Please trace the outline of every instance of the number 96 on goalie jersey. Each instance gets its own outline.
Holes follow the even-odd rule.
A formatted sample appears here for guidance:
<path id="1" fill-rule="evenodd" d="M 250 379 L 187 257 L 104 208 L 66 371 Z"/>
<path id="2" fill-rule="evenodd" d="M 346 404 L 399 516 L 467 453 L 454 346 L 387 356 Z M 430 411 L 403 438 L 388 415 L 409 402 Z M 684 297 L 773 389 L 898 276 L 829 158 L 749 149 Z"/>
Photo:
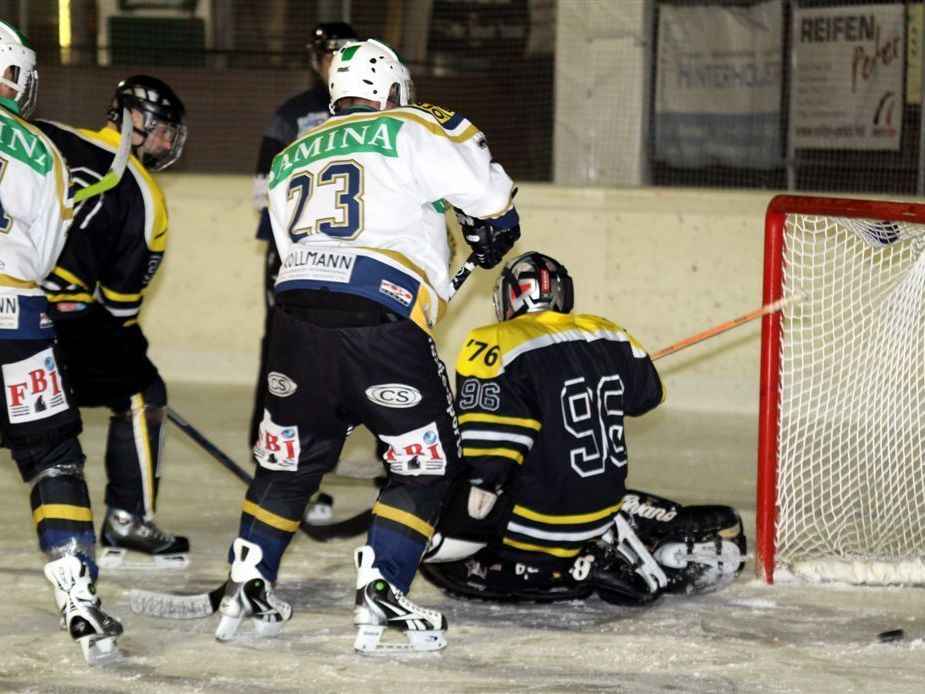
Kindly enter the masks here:
<path id="1" fill-rule="evenodd" d="M 505 544 L 562 557 L 575 556 L 585 541 L 604 533 L 622 498 L 628 460 L 623 417 L 640 415 L 660 404 L 664 393 L 657 371 L 643 348 L 625 331 L 601 317 L 543 311 L 473 330 L 465 341 L 457 362 L 457 388 L 464 461 L 470 478 L 481 480 L 485 486 L 503 487 L 515 503 L 503 540 Z"/>

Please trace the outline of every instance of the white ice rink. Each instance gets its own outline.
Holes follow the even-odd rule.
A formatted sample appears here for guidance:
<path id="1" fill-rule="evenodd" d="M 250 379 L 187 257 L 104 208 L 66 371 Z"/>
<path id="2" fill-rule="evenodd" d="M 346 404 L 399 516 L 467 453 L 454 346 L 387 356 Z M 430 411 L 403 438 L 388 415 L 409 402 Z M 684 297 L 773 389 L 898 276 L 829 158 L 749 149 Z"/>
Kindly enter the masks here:
<path id="1" fill-rule="evenodd" d="M 354 656 L 352 548 L 363 540 L 318 544 L 299 534 L 285 557 L 277 590 L 296 610 L 280 638 L 258 641 L 247 636 L 232 644 L 218 644 L 212 636 L 218 618 L 172 622 L 132 615 L 127 593 L 133 587 L 194 592 L 214 588 L 224 579 L 226 550 L 236 531 L 244 485 L 170 425 L 158 521 L 165 530 L 190 536 L 192 566 L 186 571 L 102 573 L 98 586 L 107 610 L 123 620 L 122 662 L 106 668 L 88 669 L 75 642 L 58 629 L 51 587 L 41 574 L 42 562 L 31 523 L 27 491 L 7 453 L 0 469 L 2 535 L 0 539 L 0 691 L 149 692 L 460 691 L 795 692 L 925 692 L 925 590 L 758 584 L 753 578 L 751 562 L 736 584 L 718 593 L 693 599 L 666 597 L 648 609 L 617 608 L 595 599 L 582 603 L 510 606 L 453 600 L 419 579 L 411 592 L 414 601 L 443 610 L 450 623 L 446 651 L 387 659 Z M 727 503 L 741 510 L 752 547 L 754 531 L 755 419 L 665 411 L 629 423 L 630 485 L 686 503 Z M 234 459 L 248 466 L 244 442 L 250 395 L 245 388 L 172 386 L 172 406 Z M 85 415 L 84 448 L 97 526 L 102 516 L 104 413 L 98 410 Z M 375 495 L 371 483 L 335 476 L 322 487 L 336 499 L 335 514 L 339 519 L 368 505 Z M 376 471 L 360 442 L 353 447 L 342 472 L 372 476 Z M 896 627 L 905 630 L 906 640 L 878 644 L 876 634 Z"/>

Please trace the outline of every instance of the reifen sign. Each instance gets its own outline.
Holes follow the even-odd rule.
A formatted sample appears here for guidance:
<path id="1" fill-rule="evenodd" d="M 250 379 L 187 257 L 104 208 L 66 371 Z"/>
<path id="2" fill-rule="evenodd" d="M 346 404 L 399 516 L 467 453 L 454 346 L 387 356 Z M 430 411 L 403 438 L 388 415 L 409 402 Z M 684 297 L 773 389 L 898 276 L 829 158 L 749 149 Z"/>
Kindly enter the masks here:
<path id="1" fill-rule="evenodd" d="M 813 149 L 899 150 L 902 124 L 904 63 L 905 59 L 905 17 L 903 4 L 885 5 L 850 5 L 822 8 L 795 8 L 793 16 L 793 72 L 790 111 L 790 137 L 793 148 Z"/>

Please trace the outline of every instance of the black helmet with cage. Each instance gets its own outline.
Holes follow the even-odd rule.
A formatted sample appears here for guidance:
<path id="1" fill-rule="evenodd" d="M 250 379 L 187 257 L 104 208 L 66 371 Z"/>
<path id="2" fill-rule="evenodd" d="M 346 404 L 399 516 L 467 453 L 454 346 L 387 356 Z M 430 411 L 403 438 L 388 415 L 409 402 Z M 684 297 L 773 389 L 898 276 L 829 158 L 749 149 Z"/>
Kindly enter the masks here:
<path id="1" fill-rule="evenodd" d="M 358 35 L 350 24 L 343 22 L 323 22 L 316 25 L 313 31 L 311 40 L 305 45 L 310 54 L 311 66 L 319 73 L 321 58 L 327 53 L 333 53 L 343 46 L 358 40 Z"/>
<path id="2" fill-rule="evenodd" d="M 152 171 L 161 171 L 180 158 L 186 140 L 187 128 L 185 121 L 186 110 L 180 99 L 170 87 L 159 79 L 146 75 L 136 75 L 123 80 L 118 84 L 107 115 L 107 119 L 121 126 L 122 109 L 136 110 L 144 117 L 141 130 L 136 126 L 133 131 L 144 139 L 134 149 L 145 167 Z"/>
<path id="3" fill-rule="evenodd" d="M 550 310 L 561 313 L 569 313 L 573 307 L 573 283 L 565 267 L 553 258 L 538 252 L 531 251 L 513 259 L 504 266 L 496 282 L 493 294 L 493 303 L 498 321 L 508 320 L 525 313 Z"/>

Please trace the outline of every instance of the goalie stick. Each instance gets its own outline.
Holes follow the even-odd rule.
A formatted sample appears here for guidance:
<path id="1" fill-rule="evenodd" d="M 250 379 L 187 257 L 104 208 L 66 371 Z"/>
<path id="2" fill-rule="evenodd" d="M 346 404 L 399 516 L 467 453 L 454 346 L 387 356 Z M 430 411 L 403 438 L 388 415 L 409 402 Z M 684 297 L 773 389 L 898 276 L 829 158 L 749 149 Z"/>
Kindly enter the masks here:
<path id="1" fill-rule="evenodd" d="M 804 292 L 797 292 L 790 296 L 760 307 L 754 310 L 711 328 L 659 350 L 651 355 L 652 362 L 657 360 L 734 328 L 742 325 L 765 315 L 777 312 L 792 304 L 801 303 L 808 298 L 808 294 Z"/>
<path id="2" fill-rule="evenodd" d="M 100 194 L 115 187 L 121 179 L 127 165 L 131 150 L 134 125 L 129 109 L 122 109 L 122 124 L 120 134 L 120 143 L 107 173 L 98 181 L 75 192 L 73 199 L 76 204 L 89 198 Z"/>
<path id="3" fill-rule="evenodd" d="M 751 321 L 764 315 L 776 312 L 794 303 L 801 303 L 808 298 L 808 294 L 804 292 L 800 292 L 766 305 L 690 337 L 657 351 L 651 355 L 651 360 L 655 361 L 669 355 Z M 364 530 L 371 516 L 371 509 L 367 509 L 352 517 L 342 521 L 343 528 L 354 527 L 354 522 L 362 518 L 364 523 Z M 462 282 L 474 268 L 474 254 L 457 273 L 456 278 L 462 276 Z M 464 274 L 464 272 L 471 262 L 471 266 Z"/>

